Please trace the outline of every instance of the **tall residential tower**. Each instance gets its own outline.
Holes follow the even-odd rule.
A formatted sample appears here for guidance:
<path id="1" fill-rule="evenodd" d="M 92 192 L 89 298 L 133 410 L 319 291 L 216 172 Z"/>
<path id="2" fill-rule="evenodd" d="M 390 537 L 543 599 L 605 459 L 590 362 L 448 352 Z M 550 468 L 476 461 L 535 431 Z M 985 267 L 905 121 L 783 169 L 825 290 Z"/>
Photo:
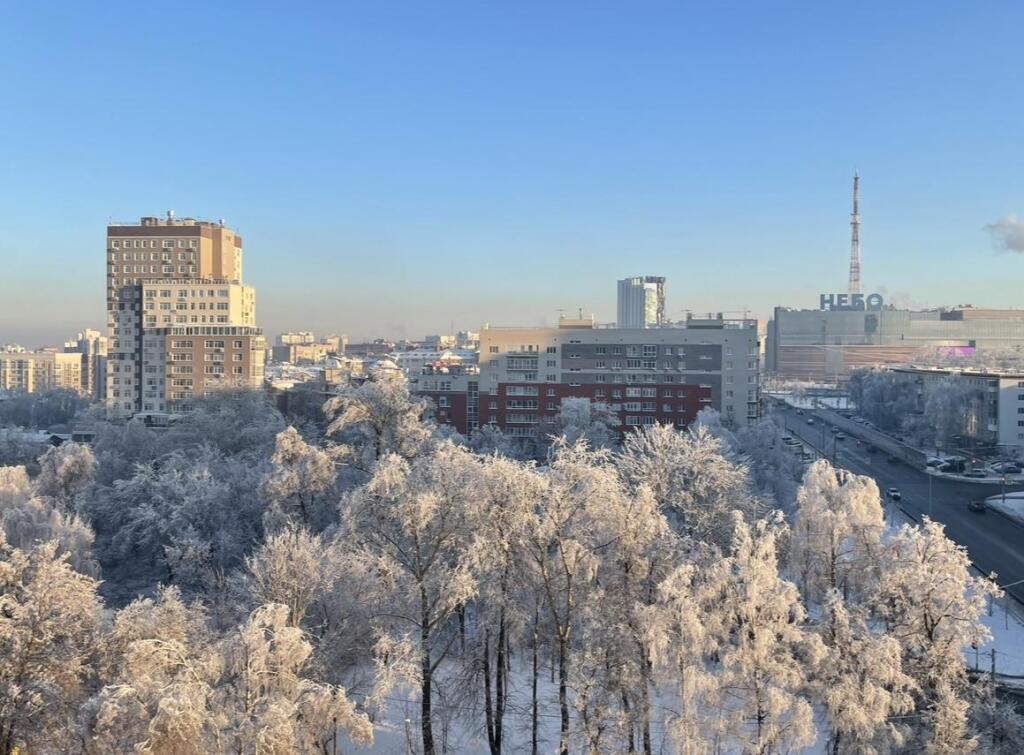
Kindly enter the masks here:
<path id="1" fill-rule="evenodd" d="M 188 410 L 194 397 L 219 389 L 261 387 L 266 347 L 262 331 L 255 325 L 255 291 L 242 283 L 242 238 L 225 224 L 176 217 L 169 211 L 166 218 L 144 217 L 137 223 L 116 223 L 107 227 L 107 265 L 108 355 L 106 399 L 108 407 L 114 414 L 131 415 L 141 412 L 168 412 Z"/>
<path id="2" fill-rule="evenodd" d="M 656 276 L 640 276 L 618 280 L 617 299 L 617 327 L 622 328 L 643 328 L 665 324 L 665 278 Z"/>

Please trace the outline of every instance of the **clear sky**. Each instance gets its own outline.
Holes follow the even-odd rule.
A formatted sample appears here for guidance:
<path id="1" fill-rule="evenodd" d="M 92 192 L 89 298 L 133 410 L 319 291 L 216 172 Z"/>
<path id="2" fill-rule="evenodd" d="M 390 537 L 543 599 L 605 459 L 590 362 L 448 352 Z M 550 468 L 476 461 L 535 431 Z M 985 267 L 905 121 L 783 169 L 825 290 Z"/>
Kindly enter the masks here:
<path id="1" fill-rule="evenodd" d="M 1024 212 L 1022 4 L 1018 2 L 793 3 L 517 2 L 236 3 L 4 3 L 0 15 L 0 340 L 37 345 L 103 322 L 105 223 L 173 210 L 181 216 L 224 218 L 245 237 L 247 279 L 257 287 L 257 316 L 270 335 L 286 328 L 414 338 L 455 327 L 553 322 L 557 309 L 594 311 L 602 321 L 615 318 L 615 279 L 638 274 L 668 276 L 668 312 L 749 310 L 764 317 L 773 305 L 816 306 L 818 292 L 845 290 L 849 248 L 850 176 L 861 170 L 864 287 L 919 304 L 1020 305 L 1024 255 L 999 251 L 984 226 L 1002 221 L 1011 245 L 1023 237 L 1012 215 Z"/>

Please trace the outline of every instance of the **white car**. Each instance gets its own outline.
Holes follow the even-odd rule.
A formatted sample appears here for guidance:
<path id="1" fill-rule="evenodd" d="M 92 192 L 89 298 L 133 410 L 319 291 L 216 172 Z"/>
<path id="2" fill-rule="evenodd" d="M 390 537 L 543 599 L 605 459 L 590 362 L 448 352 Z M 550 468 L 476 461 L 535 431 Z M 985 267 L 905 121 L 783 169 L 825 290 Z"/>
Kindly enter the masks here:
<path id="1" fill-rule="evenodd" d="M 893 500 L 901 500 L 901 493 L 899 489 L 895 487 L 889 487 L 886 492 L 887 496 Z"/>

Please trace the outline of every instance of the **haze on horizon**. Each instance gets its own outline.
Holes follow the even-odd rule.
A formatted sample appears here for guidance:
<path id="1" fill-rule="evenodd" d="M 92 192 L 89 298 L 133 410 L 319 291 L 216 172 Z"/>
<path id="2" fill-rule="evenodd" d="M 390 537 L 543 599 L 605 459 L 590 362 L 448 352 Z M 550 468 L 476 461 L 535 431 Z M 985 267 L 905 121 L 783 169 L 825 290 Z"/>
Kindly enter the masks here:
<path id="1" fill-rule="evenodd" d="M 1015 306 L 1023 263 L 1024 248 L 1024 179 L 1019 167 L 1018 35 L 1024 8 L 1010 1 L 943 8 L 924 3 L 845 6 L 737 4 L 724 8 L 661 3 L 599 8 L 587 3 L 341 7 L 324 3 L 295 8 L 186 3 L 155 7 L 115 2 L 96 5 L 11 6 L 0 25 L 2 160 L 0 342 L 55 343 L 85 327 L 102 328 L 105 223 L 175 210 L 179 216 L 225 218 L 246 240 L 245 278 L 256 287 L 258 320 L 269 336 L 295 328 L 362 336 L 410 337 L 493 324 L 553 324 L 559 308 L 614 319 L 615 279 L 641 273 L 668 277 L 668 313 L 745 310 L 764 318 L 775 305 L 814 307 L 819 291 L 844 291 L 849 247 L 850 176 L 860 169 L 864 288 L 908 304 Z"/>

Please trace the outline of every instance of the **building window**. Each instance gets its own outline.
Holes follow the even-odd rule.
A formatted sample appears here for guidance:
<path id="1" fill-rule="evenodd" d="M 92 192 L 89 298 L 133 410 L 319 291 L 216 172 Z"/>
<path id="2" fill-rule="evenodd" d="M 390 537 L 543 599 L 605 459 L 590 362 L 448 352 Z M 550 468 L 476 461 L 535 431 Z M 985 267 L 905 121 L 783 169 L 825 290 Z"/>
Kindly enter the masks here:
<path id="1" fill-rule="evenodd" d="M 489 349 L 489 353 L 495 353 L 493 354 L 499 353 L 499 349 L 498 346 L 490 346 Z"/>
<path id="2" fill-rule="evenodd" d="M 557 353 L 557 347 L 553 346 L 549 346 L 546 350 L 546 353 L 551 354 L 553 354 Z"/>

